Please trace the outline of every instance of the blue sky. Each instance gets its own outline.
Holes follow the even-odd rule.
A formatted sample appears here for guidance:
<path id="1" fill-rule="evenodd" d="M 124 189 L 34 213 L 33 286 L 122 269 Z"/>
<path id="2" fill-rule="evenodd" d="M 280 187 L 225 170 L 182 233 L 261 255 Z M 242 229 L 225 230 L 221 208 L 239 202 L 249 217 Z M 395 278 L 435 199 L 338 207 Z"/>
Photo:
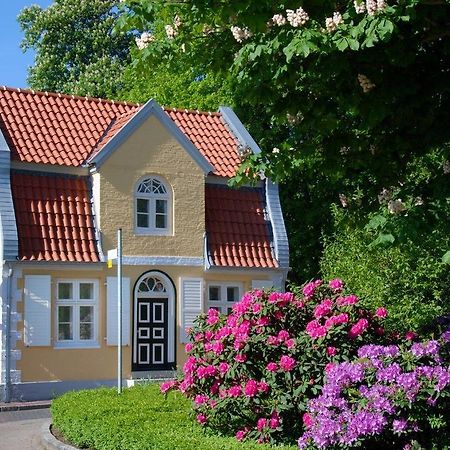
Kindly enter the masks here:
<path id="1" fill-rule="evenodd" d="M 38 4 L 45 8 L 53 2 L 50 0 L 7 0 L 2 3 L 2 10 L 0 16 L 0 85 L 6 85 L 12 87 L 26 87 L 27 68 L 33 64 L 34 56 L 31 52 L 23 53 L 20 47 L 20 43 L 23 37 L 16 18 L 19 13 L 23 8 L 32 4 Z"/>

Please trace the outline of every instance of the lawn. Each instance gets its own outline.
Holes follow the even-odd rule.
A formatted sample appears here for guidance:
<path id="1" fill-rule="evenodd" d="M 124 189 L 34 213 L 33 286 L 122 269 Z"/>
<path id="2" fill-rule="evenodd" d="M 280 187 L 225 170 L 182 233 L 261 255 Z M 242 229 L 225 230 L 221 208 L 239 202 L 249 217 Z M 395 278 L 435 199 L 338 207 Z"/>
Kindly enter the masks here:
<path id="1" fill-rule="evenodd" d="M 178 393 L 171 393 L 166 399 L 159 392 L 159 384 L 149 384 L 124 390 L 120 397 L 114 389 L 102 389 L 73 392 L 64 395 L 53 401 L 51 409 L 54 424 L 69 442 L 81 448 L 89 448 L 97 450 L 145 450 L 149 449 L 168 450 L 262 450 L 270 447 L 252 442 L 238 443 L 234 437 L 219 436 L 199 426 L 190 413 L 190 402 Z M 296 447 L 281 446 L 276 448 L 280 450 L 291 450 Z"/>

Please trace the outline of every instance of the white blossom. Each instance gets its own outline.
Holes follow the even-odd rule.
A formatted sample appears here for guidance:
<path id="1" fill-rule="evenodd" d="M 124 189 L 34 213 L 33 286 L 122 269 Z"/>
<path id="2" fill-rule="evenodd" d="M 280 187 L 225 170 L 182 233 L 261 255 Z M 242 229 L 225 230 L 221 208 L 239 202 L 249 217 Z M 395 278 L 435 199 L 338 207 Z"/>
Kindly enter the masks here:
<path id="1" fill-rule="evenodd" d="M 349 203 L 348 197 L 343 194 L 339 194 L 339 199 L 342 206 L 343 207 L 345 208 L 348 207 Z"/>
<path id="2" fill-rule="evenodd" d="M 384 188 L 383 188 L 381 192 L 378 195 L 378 200 L 380 204 L 383 203 L 389 202 L 391 199 L 392 195 L 390 191 L 388 189 Z"/>
<path id="3" fill-rule="evenodd" d="M 286 18 L 281 14 L 275 14 L 271 19 L 273 24 L 278 26 L 282 26 L 286 24 Z"/>
<path id="4" fill-rule="evenodd" d="M 175 29 L 172 25 L 168 24 L 170 25 L 165 25 L 165 31 L 168 38 L 169 39 L 174 39 L 177 34 L 176 30 Z"/>
<path id="5" fill-rule="evenodd" d="M 443 166 L 443 170 L 444 174 L 449 174 L 450 172 L 450 162 L 449 160 L 445 160 L 447 161 L 444 161 Z"/>
<path id="6" fill-rule="evenodd" d="M 241 43 L 245 40 L 251 37 L 252 35 L 248 28 L 241 28 L 237 26 L 231 26 L 231 31 L 235 40 L 240 43 Z"/>
<path id="7" fill-rule="evenodd" d="M 399 214 L 405 211 L 407 209 L 401 199 L 396 199 L 398 200 L 392 200 L 388 202 L 388 211 L 392 214 Z"/>
<path id="8" fill-rule="evenodd" d="M 305 24 L 309 19 L 309 17 L 302 7 L 299 7 L 296 11 L 289 9 L 286 10 L 287 17 L 287 21 L 294 27 L 299 27 Z"/>
<path id="9" fill-rule="evenodd" d="M 378 12 L 382 10 L 386 7 L 386 1 L 384 0 L 366 0 L 366 8 L 368 15 L 372 16 L 376 14 Z"/>
<path id="10" fill-rule="evenodd" d="M 417 196 L 414 201 L 414 205 L 417 206 L 421 206 L 425 203 L 424 202 L 421 196 Z"/>
<path id="11" fill-rule="evenodd" d="M 274 147 L 272 151 L 273 154 L 278 154 L 280 153 L 280 149 L 276 147 Z"/>
<path id="12" fill-rule="evenodd" d="M 384 9 L 386 7 L 386 3 L 385 0 L 377 0 L 377 9 L 380 10 Z"/>
<path id="13" fill-rule="evenodd" d="M 348 146 L 342 146 L 339 151 L 341 155 L 345 155 L 349 153 L 349 149 L 350 150 Z"/>
<path id="14" fill-rule="evenodd" d="M 326 18 L 325 25 L 326 23 L 326 29 L 328 32 L 332 32 L 336 30 L 339 25 L 343 23 L 343 19 L 341 14 L 338 12 L 334 12 L 333 17 Z"/>
<path id="15" fill-rule="evenodd" d="M 359 14 L 364 13 L 366 10 L 366 6 L 363 0 L 354 0 L 354 5 L 356 13 Z"/>
<path id="16" fill-rule="evenodd" d="M 143 32 L 140 37 L 135 37 L 135 42 L 139 50 L 143 50 L 143 49 L 147 48 L 150 43 L 155 41 L 155 36 L 152 34 L 148 32 Z"/>
<path id="17" fill-rule="evenodd" d="M 367 76 L 362 74 L 358 74 L 357 78 L 360 85 L 363 90 L 364 93 L 368 93 L 369 92 L 374 88 L 377 86 L 373 83 L 371 81 Z"/>
<path id="18" fill-rule="evenodd" d="M 182 22 L 180 16 L 176 15 L 175 14 L 173 21 L 173 22 L 175 29 L 177 29 L 181 27 L 182 26 Z"/>

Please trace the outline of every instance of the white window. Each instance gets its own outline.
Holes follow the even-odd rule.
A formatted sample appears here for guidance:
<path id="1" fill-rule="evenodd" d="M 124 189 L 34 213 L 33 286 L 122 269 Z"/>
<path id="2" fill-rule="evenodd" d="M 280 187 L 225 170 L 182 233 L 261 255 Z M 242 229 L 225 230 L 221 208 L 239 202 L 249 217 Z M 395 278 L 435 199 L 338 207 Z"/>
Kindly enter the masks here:
<path id="1" fill-rule="evenodd" d="M 97 332 L 98 326 L 97 320 L 98 310 L 98 282 L 95 280 L 58 280 L 56 288 L 56 341 L 58 347 L 94 347 L 98 346 Z"/>
<path id="2" fill-rule="evenodd" d="M 210 282 L 207 286 L 207 308 L 213 308 L 224 314 L 229 314 L 232 310 L 233 304 L 239 301 L 242 295 L 242 284 L 234 282 L 227 283 L 221 282 Z"/>
<path id="3" fill-rule="evenodd" d="M 143 179 L 137 184 L 135 194 L 135 229 L 137 234 L 167 235 L 171 233 L 172 223 L 172 204 L 170 190 L 164 182 L 159 178 L 154 176 Z"/>

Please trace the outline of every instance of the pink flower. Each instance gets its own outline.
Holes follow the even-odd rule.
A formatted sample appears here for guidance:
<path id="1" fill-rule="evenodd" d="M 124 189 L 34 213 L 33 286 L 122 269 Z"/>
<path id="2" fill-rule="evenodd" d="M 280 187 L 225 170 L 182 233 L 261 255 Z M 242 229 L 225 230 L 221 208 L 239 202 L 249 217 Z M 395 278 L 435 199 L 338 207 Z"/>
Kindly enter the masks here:
<path id="1" fill-rule="evenodd" d="M 344 284 L 342 280 L 337 278 L 329 281 L 329 286 L 332 290 L 337 291 L 341 291 L 344 286 Z"/>
<path id="2" fill-rule="evenodd" d="M 405 333 L 405 339 L 408 340 L 414 340 L 417 336 L 417 334 L 416 333 L 412 331 L 409 331 Z"/>
<path id="3" fill-rule="evenodd" d="M 328 373 L 335 365 L 335 364 L 331 362 L 329 363 L 325 366 L 325 372 Z"/>
<path id="4" fill-rule="evenodd" d="M 360 335 L 366 331 L 369 325 L 367 319 L 359 319 L 351 328 L 348 334 L 350 338 L 355 338 Z"/>
<path id="5" fill-rule="evenodd" d="M 262 316 L 264 317 L 259 318 L 257 322 L 256 323 L 257 326 L 266 326 L 270 323 L 270 319 L 266 316 Z"/>
<path id="6" fill-rule="evenodd" d="M 379 336 L 383 336 L 385 332 L 384 328 L 382 327 L 376 327 L 375 329 L 375 333 Z"/>
<path id="7" fill-rule="evenodd" d="M 253 380 L 249 380 L 246 384 L 244 390 L 245 396 L 250 398 L 255 396 L 258 392 L 258 385 L 257 381 Z"/>
<path id="8" fill-rule="evenodd" d="M 166 393 L 177 386 L 177 381 L 171 380 L 172 381 L 163 382 L 160 387 L 160 392 L 164 394 Z"/>
<path id="9" fill-rule="evenodd" d="M 244 430 L 241 430 L 237 431 L 237 432 L 235 436 L 238 441 L 240 441 L 244 440 L 246 433 L 246 431 Z"/>
<path id="10" fill-rule="evenodd" d="M 267 370 L 270 372 L 276 372 L 278 370 L 278 366 L 277 363 L 273 362 L 269 362 L 266 367 L 266 371 Z"/>
<path id="11" fill-rule="evenodd" d="M 187 343 L 185 346 L 185 352 L 187 353 L 191 352 L 193 348 L 193 344 L 191 343 Z"/>
<path id="12" fill-rule="evenodd" d="M 343 324 L 348 322 L 349 318 L 348 314 L 346 313 L 340 313 L 340 314 L 330 317 L 330 320 L 333 325 L 338 325 Z"/>
<path id="13" fill-rule="evenodd" d="M 262 431 L 267 425 L 267 419 L 265 418 L 259 418 L 257 422 L 257 429 L 258 431 Z"/>
<path id="14" fill-rule="evenodd" d="M 217 316 L 211 316 L 213 317 L 208 317 L 206 321 L 209 326 L 212 326 L 216 324 L 220 321 L 220 318 Z"/>
<path id="15" fill-rule="evenodd" d="M 247 355 L 245 354 L 239 354 L 235 356 L 234 360 L 240 363 L 244 363 L 247 359 Z"/>
<path id="16" fill-rule="evenodd" d="M 377 308 L 377 309 L 375 313 L 376 316 L 380 318 L 384 318 L 388 316 L 388 312 L 386 308 L 382 307 Z"/>
<path id="17" fill-rule="evenodd" d="M 186 361 L 183 367 L 183 370 L 184 374 L 192 374 L 195 368 L 197 363 L 197 359 L 195 357 L 191 356 Z"/>
<path id="18" fill-rule="evenodd" d="M 223 352 L 224 348 L 224 347 L 223 343 L 219 341 L 215 341 L 212 345 L 212 350 L 214 354 L 219 355 Z"/>
<path id="19" fill-rule="evenodd" d="M 209 398 L 208 396 L 204 395 L 196 395 L 194 402 L 196 405 L 200 405 L 208 402 Z"/>
<path id="20" fill-rule="evenodd" d="M 313 281 L 305 285 L 302 291 L 304 296 L 307 298 L 309 298 L 313 296 L 317 286 L 317 281 Z"/>
<path id="21" fill-rule="evenodd" d="M 198 414 L 196 418 L 198 423 L 202 425 L 205 425 L 207 421 L 207 417 L 203 414 Z"/>
<path id="22" fill-rule="evenodd" d="M 204 335 L 205 339 L 208 341 L 209 341 L 213 338 L 214 334 L 211 330 L 207 330 Z"/>
<path id="23" fill-rule="evenodd" d="M 219 391 L 220 386 L 220 382 L 217 380 L 216 380 L 211 387 L 210 390 L 211 395 L 216 395 Z"/>
<path id="24" fill-rule="evenodd" d="M 288 372 L 292 370 L 295 366 L 296 364 L 296 360 L 286 355 L 283 355 L 280 359 L 279 365 L 282 370 Z"/>
<path id="25" fill-rule="evenodd" d="M 219 372 L 223 375 L 224 375 L 228 372 L 229 368 L 229 364 L 225 362 L 221 362 L 219 365 Z"/>
<path id="26" fill-rule="evenodd" d="M 306 414 L 303 414 L 303 423 L 307 429 L 313 425 L 313 420 L 309 414 L 308 413 L 304 413 Z"/>
<path id="27" fill-rule="evenodd" d="M 233 397 L 235 398 L 240 396 L 242 392 L 242 390 L 240 386 L 232 386 L 232 387 L 228 389 L 228 395 L 229 397 Z"/>
<path id="28" fill-rule="evenodd" d="M 280 320 L 284 319 L 285 316 L 283 312 L 279 310 L 277 310 L 276 312 L 275 310 L 274 316 L 276 320 Z"/>
<path id="29" fill-rule="evenodd" d="M 279 344 L 278 337 L 274 336 L 269 336 L 267 340 L 267 344 L 270 345 L 277 345 Z"/>
<path id="30" fill-rule="evenodd" d="M 278 414 L 275 410 L 271 415 L 270 421 L 269 422 L 269 426 L 271 429 L 275 429 L 279 427 L 280 425 L 280 419 Z"/>
<path id="31" fill-rule="evenodd" d="M 232 332 L 232 331 L 231 327 L 227 326 L 225 326 L 221 328 L 216 332 L 215 337 L 217 339 L 221 339 L 225 337 L 228 337 Z"/>
<path id="32" fill-rule="evenodd" d="M 260 303 L 256 303 L 252 305 L 252 312 L 255 314 L 259 313 L 262 309 L 262 305 Z"/>
<path id="33" fill-rule="evenodd" d="M 339 297 L 337 300 L 337 305 L 340 306 L 348 306 L 356 304 L 359 300 L 357 296 L 352 294 L 353 295 L 351 295 L 344 297 Z"/>
<path id="34" fill-rule="evenodd" d="M 288 349 L 294 348 L 296 344 L 295 339 L 291 339 L 293 338 L 287 340 L 286 339 L 285 344 Z"/>
<path id="35" fill-rule="evenodd" d="M 323 302 L 316 306 L 315 310 L 314 311 L 314 317 L 317 319 L 330 314 L 332 310 L 333 304 L 331 300 L 326 298 Z"/>
<path id="36" fill-rule="evenodd" d="M 262 381 L 261 380 L 258 384 L 258 388 L 259 392 L 266 393 L 269 391 L 269 386 L 266 382 Z"/>
<path id="37" fill-rule="evenodd" d="M 309 322 L 306 327 L 306 331 L 313 339 L 315 338 L 325 337 L 328 331 L 328 327 L 326 326 L 321 326 L 317 320 L 312 320 L 314 321 Z"/>
<path id="38" fill-rule="evenodd" d="M 217 371 L 216 367 L 210 365 L 208 366 L 202 366 L 197 368 L 196 373 L 198 378 L 201 379 L 209 377 L 212 377 L 216 375 Z"/>
<path id="39" fill-rule="evenodd" d="M 337 351 L 338 350 L 334 347 L 332 346 L 328 346 L 326 351 L 328 356 L 332 356 L 336 355 Z"/>
<path id="40" fill-rule="evenodd" d="M 194 341 L 197 342 L 199 342 L 203 340 L 204 335 L 201 333 L 197 333 L 194 337 Z"/>
<path id="41" fill-rule="evenodd" d="M 285 330 L 281 330 L 278 334 L 277 338 L 279 342 L 283 342 L 289 339 L 289 332 Z"/>

